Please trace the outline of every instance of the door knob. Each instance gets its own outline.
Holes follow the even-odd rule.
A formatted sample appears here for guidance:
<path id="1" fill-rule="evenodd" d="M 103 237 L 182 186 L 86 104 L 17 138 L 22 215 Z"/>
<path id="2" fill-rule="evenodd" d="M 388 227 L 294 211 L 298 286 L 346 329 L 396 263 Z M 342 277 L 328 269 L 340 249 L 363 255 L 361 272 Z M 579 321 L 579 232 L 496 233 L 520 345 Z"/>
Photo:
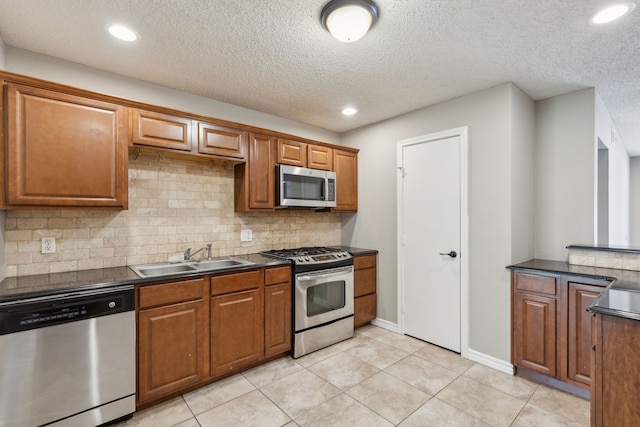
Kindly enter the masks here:
<path id="1" fill-rule="evenodd" d="M 439 255 L 447 255 L 451 257 L 451 258 L 455 258 L 457 257 L 457 253 L 455 251 L 451 251 L 447 253 L 439 253 Z"/>

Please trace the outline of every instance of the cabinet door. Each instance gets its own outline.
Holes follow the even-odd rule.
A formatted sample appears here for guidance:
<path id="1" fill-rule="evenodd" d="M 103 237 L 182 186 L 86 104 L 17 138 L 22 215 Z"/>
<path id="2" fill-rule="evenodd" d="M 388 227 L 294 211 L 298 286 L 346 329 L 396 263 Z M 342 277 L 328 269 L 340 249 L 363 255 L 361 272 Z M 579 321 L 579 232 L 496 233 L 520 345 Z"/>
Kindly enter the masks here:
<path id="1" fill-rule="evenodd" d="M 367 324 L 372 320 L 376 318 L 376 294 L 374 293 L 368 295 L 362 296 L 354 299 L 354 328 L 358 328 Z"/>
<path id="2" fill-rule="evenodd" d="M 277 163 L 301 167 L 307 167 L 307 144 L 302 142 L 278 138 L 277 147 Z"/>
<path id="3" fill-rule="evenodd" d="M 518 292 L 514 294 L 513 321 L 514 332 L 513 337 L 513 348 L 514 364 L 555 378 L 557 372 L 556 363 L 556 299 L 554 298 Z"/>
<path id="4" fill-rule="evenodd" d="M 314 145 L 307 145 L 307 167 L 317 169 L 328 170 L 332 170 L 333 164 L 333 150 L 327 147 Z"/>
<path id="5" fill-rule="evenodd" d="M 249 209 L 275 209 L 275 162 L 274 149 L 275 143 L 273 137 L 257 134 L 250 134 L 249 163 Z"/>
<path id="6" fill-rule="evenodd" d="M 132 129 L 132 142 L 135 144 L 183 151 L 191 151 L 192 131 L 192 120 L 184 117 L 137 109 L 132 109 L 131 113 Z"/>
<path id="7" fill-rule="evenodd" d="M 267 357 L 285 352 L 291 349 L 292 327 L 292 307 L 291 282 L 279 284 L 265 287 L 265 340 L 264 344 L 265 348 L 265 356 Z"/>
<path id="8" fill-rule="evenodd" d="M 247 143 L 246 140 L 246 132 L 238 129 L 232 128 L 204 122 L 197 122 L 198 147 L 199 153 L 233 158 L 244 161 Z"/>
<path id="9" fill-rule="evenodd" d="M 333 149 L 333 167 L 336 174 L 336 196 L 337 200 L 336 207 L 332 210 L 343 212 L 356 212 L 358 195 L 357 186 L 357 154 L 355 153 Z"/>
<path id="10" fill-rule="evenodd" d="M 567 375 L 568 379 L 573 380 L 586 385 L 590 385 L 592 340 L 594 325 L 594 318 L 592 314 L 586 311 L 587 307 L 600 295 L 604 288 L 599 286 L 595 286 L 572 282 L 568 282 L 568 339 L 567 343 L 568 347 L 568 370 Z"/>
<path id="11" fill-rule="evenodd" d="M 264 314 L 263 289 L 236 293 L 211 298 L 211 375 L 216 376 L 228 373 L 238 368 L 246 366 L 256 362 L 262 358 L 264 342 Z"/>
<path id="12" fill-rule="evenodd" d="M 187 387 L 208 379 L 208 308 L 205 300 L 200 300 L 141 310 L 138 315 L 138 391 L 137 398 L 139 405 L 179 392 Z"/>
<path id="13" fill-rule="evenodd" d="M 592 412 L 595 416 L 595 425 L 608 427 L 629 426 L 640 426 L 640 405 L 638 405 L 638 396 L 640 396 L 640 382 L 638 378 L 638 366 L 640 366 L 640 323 L 636 320 L 598 314 L 597 319 L 598 327 L 596 345 L 595 396 L 592 395 L 591 404 L 596 406 Z"/>
<path id="14" fill-rule="evenodd" d="M 86 207 L 127 207 L 127 173 L 128 156 L 126 119 L 124 107 L 116 104 L 23 85 L 9 83 L 6 88 L 7 96 L 6 158 L 7 172 L 7 206 L 16 208 L 33 206 Z"/>

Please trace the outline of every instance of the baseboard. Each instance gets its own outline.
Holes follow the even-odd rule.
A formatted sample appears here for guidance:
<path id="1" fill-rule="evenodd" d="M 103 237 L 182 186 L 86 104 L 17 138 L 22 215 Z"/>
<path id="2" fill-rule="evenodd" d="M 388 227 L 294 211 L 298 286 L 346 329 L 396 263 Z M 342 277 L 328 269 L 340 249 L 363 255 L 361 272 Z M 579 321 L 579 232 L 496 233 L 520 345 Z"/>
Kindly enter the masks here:
<path id="1" fill-rule="evenodd" d="M 468 351 L 468 359 L 486 366 L 508 374 L 513 376 L 515 372 L 514 366 L 510 363 L 494 357 L 479 352 L 469 348 Z"/>
<path id="2" fill-rule="evenodd" d="M 400 333 L 397 323 L 395 323 L 378 318 L 374 318 L 371 322 L 372 325 L 380 327 L 396 333 Z"/>

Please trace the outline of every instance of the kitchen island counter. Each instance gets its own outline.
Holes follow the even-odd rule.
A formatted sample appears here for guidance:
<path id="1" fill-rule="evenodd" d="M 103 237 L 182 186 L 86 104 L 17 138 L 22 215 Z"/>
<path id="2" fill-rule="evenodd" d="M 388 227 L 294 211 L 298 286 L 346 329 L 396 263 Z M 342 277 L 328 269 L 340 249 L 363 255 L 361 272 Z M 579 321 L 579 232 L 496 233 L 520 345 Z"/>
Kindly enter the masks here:
<path id="1" fill-rule="evenodd" d="M 636 320 L 640 320 L 640 272 L 636 271 L 576 265 L 567 262 L 537 259 L 533 259 L 528 261 L 506 267 L 513 270 L 566 274 L 607 280 L 612 281 L 588 308 L 589 312 Z"/>

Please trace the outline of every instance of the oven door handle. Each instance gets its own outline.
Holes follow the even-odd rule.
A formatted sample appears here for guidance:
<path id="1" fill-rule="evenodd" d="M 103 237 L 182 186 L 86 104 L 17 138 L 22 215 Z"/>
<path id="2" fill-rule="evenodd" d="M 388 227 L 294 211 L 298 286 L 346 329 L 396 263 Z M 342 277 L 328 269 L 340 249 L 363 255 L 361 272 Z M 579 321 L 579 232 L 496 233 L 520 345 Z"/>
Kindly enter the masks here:
<path id="1" fill-rule="evenodd" d="M 326 278 L 335 276 L 339 275 L 343 275 L 346 273 L 351 273 L 353 270 L 353 266 L 345 267 L 344 268 L 334 269 L 329 272 L 310 273 L 306 275 L 297 277 L 297 281 L 304 281 L 315 280 L 319 278 Z"/>

